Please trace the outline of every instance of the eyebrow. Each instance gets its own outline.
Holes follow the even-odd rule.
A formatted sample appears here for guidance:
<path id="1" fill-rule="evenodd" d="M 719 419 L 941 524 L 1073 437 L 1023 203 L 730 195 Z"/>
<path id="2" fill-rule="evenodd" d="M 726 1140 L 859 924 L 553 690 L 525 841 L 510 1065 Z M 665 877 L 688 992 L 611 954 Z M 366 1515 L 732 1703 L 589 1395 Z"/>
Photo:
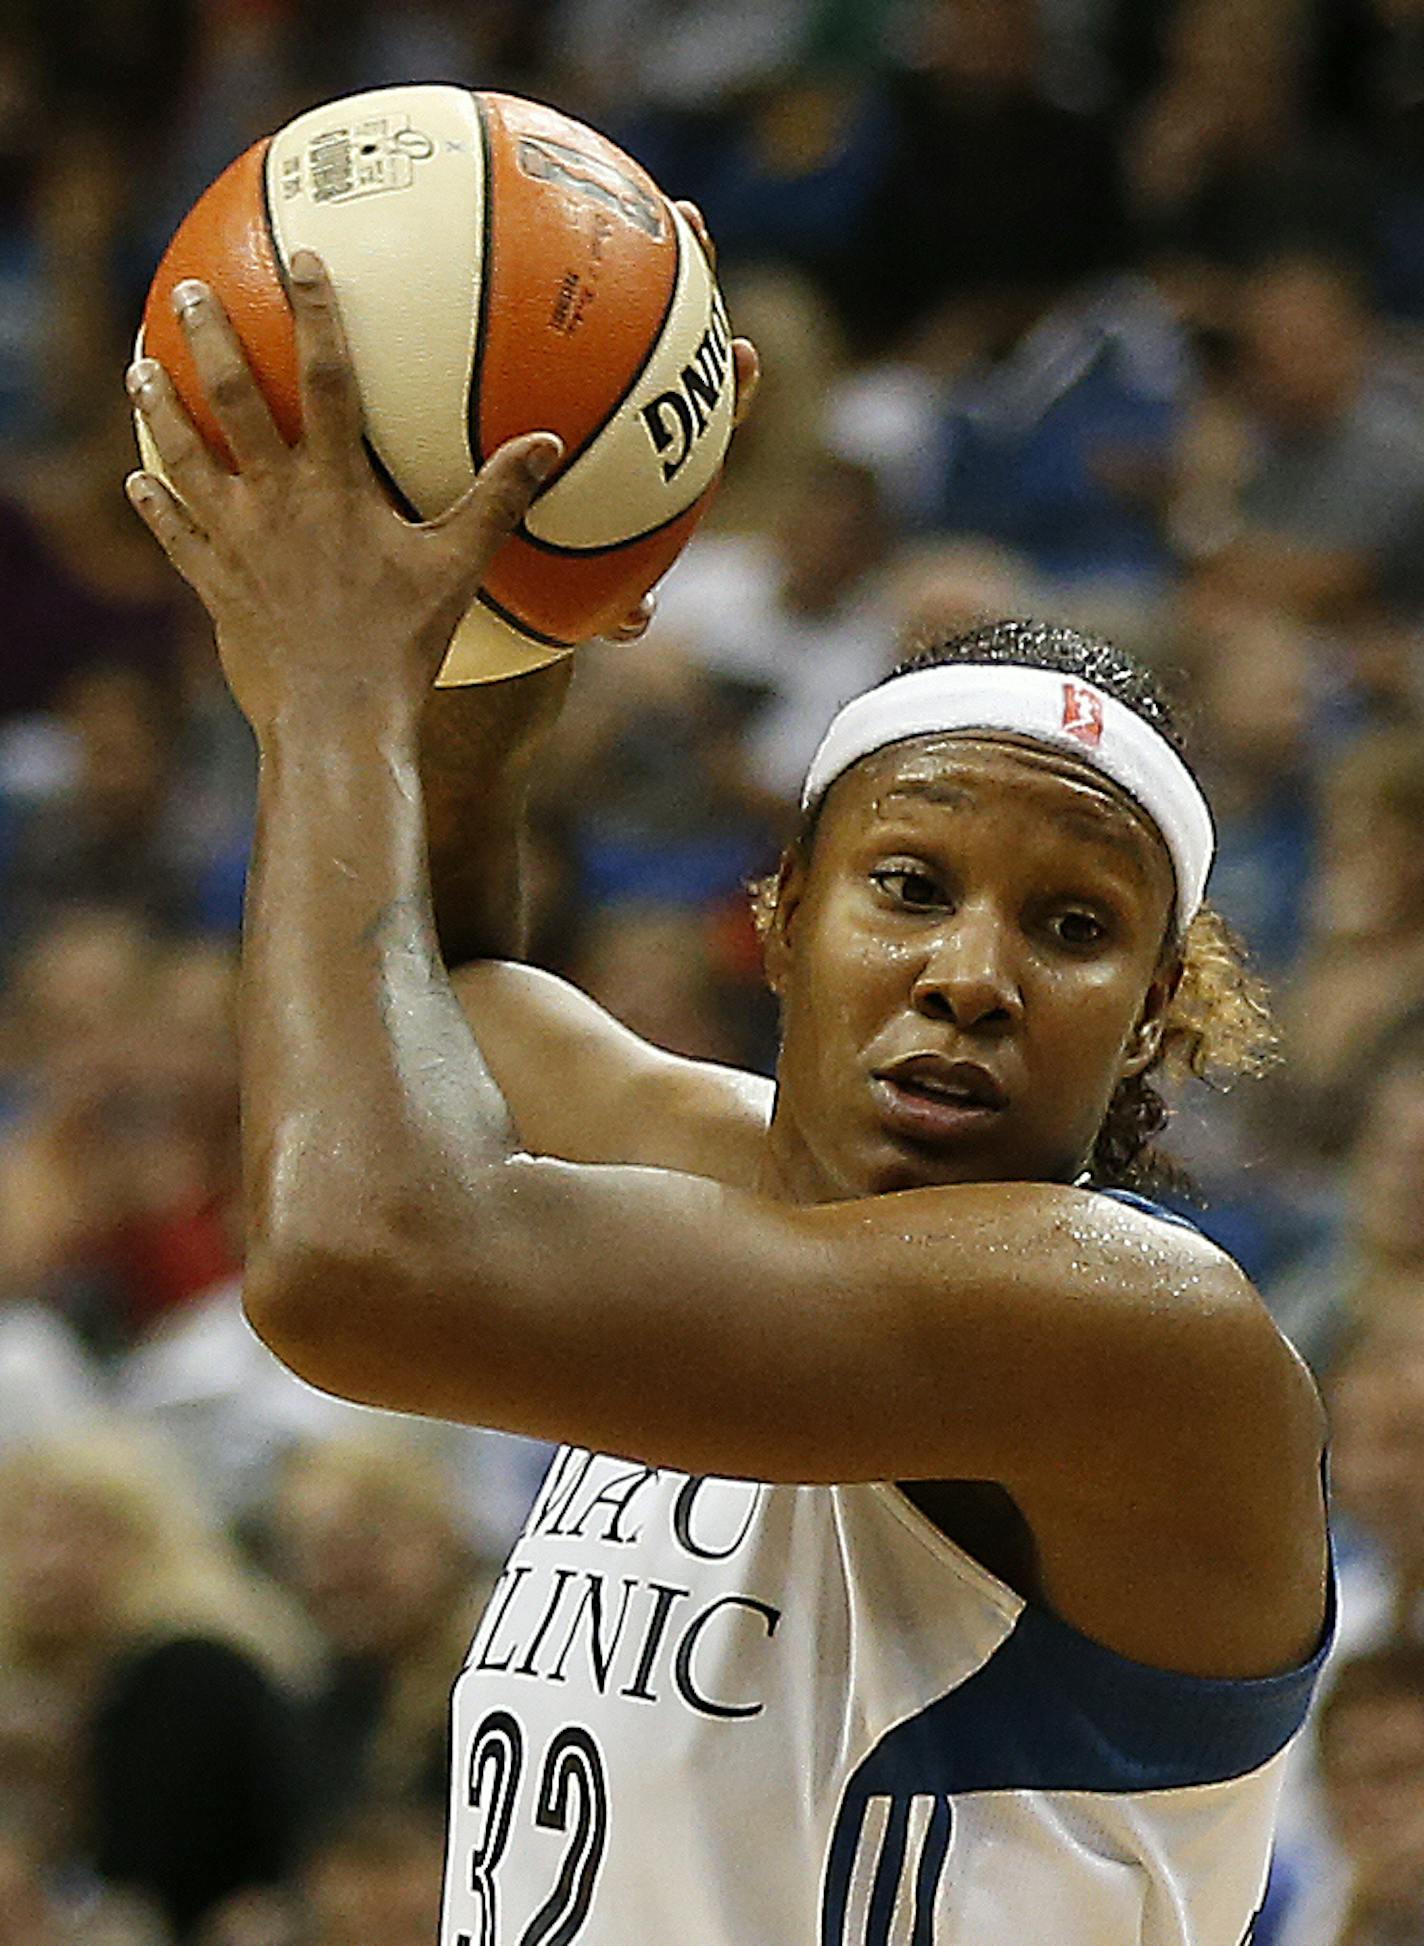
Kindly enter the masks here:
<path id="1" fill-rule="evenodd" d="M 1143 835 L 1154 835 L 1148 825 L 1128 826 L 1113 818 L 1108 810 L 1066 805 L 1042 811 L 1047 820 L 1108 846 L 1131 860 L 1141 873 L 1145 865 L 1141 844 L 1133 830 L 1140 830 Z M 885 803 L 897 798 L 908 797 L 956 808 L 971 807 L 975 799 L 971 789 L 941 781 L 901 782 L 885 792 L 879 802 Z M 1165 852 L 1165 845 L 1159 837 L 1158 842 Z"/>

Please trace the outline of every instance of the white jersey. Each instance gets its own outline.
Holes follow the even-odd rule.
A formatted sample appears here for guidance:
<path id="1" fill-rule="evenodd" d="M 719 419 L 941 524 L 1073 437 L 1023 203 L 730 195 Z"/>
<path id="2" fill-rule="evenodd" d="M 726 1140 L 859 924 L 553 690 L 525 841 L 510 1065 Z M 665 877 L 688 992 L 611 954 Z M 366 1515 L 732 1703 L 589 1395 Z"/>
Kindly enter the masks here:
<path id="1" fill-rule="evenodd" d="M 1259 1680 L 1202 1679 L 1167 1673 L 1116 1655 L 1017 1594 L 941 1535 L 893 1484 L 799 1487 L 697 1477 L 571 1448 L 559 1452 L 480 1625 L 454 1695 L 453 1778 L 441 1946 L 1069 1946 L 1245 1946 L 1264 1896 L 1282 1768 L 1333 1634 L 1334 1603 L 1318 1655 L 1297 1672 Z"/>

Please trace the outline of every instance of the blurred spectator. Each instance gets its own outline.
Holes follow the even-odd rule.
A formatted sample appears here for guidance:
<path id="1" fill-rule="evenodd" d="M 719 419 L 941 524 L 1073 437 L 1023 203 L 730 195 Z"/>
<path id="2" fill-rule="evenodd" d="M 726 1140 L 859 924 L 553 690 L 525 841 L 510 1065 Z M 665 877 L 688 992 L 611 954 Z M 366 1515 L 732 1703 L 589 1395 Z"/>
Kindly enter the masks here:
<path id="1" fill-rule="evenodd" d="M 715 4 L 693 4 L 693 0 L 556 0 L 553 52 L 566 86 L 582 96 L 587 112 L 606 121 L 634 108 L 706 111 L 732 101 L 794 65 L 820 0 L 715 0 Z"/>
<path id="2" fill-rule="evenodd" d="M 380 1808 L 353 1813 L 315 1852 L 302 1875 L 309 1927 L 302 1946 L 404 1946 L 428 1946 L 438 1928 L 444 1853 L 443 1821 L 436 1815 Z"/>
<path id="3" fill-rule="evenodd" d="M 1184 483 L 1177 513 L 1212 585 L 1311 619 L 1347 621 L 1376 601 L 1416 614 L 1424 603 L 1419 537 L 1424 530 L 1424 411 L 1417 385 L 1390 369 L 1368 296 L 1357 275 L 1337 261 L 1297 253 L 1264 263 L 1243 287 L 1236 323 L 1232 402 L 1193 456 L 1196 477 Z"/>
<path id="4" fill-rule="evenodd" d="M 57 994 L 78 994 L 80 1011 L 56 1017 L 53 991 L 29 1001 L 28 1014 L 42 1032 L 21 1082 L 22 1102 L 0 1144 L 0 1289 L 59 1303 L 100 1352 L 119 1351 L 159 1319 L 234 1274 L 240 1260 L 236 1050 L 233 1019 L 235 964 L 231 951 L 196 942 L 167 944 L 99 916 L 75 914 L 37 941 L 16 983 L 20 996 L 43 989 L 46 960 L 63 968 Z M 65 978 L 74 948 L 88 952 L 89 975 Z M 52 1040 L 44 1030 L 46 1014 L 58 1022 Z"/>
<path id="5" fill-rule="evenodd" d="M 762 699 L 759 689 L 714 679 L 688 656 L 660 618 L 647 642 L 619 647 L 588 645 L 567 709 L 541 764 L 540 795 L 563 824 L 580 907 L 621 901 L 716 902 L 730 896 L 762 861 L 766 840 L 741 777 L 741 730 Z M 709 539 L 703 544 L 718 558 L 739 553 L 740 542 Z M 580 908 L 560 928 L 564 948 L 578 935 Z"/>
<path id="6" fill-rule="evenodd" d="M 276 1478 L 293 1447 L 319 1439 L 368 1436 L 372 1428 L 409 1423 L 315 1390 L 285 1367 L 254 1334 L 242 1311 L 240 1280 L 228 1278 L 154 1321 L 113 1370 L 108 1396 L 116 1406 L 169 1436 L 202 1486 L 213 1513 L 247 1534 L 262 1529 Z M 525 1518 L 549 1453 L 542 1445 L 471 1427 L 422 1427 L 449 1471 L 452 1515 L 475 1552 L 501 1559 Z M 74 1415 L 57 1350 L 46 1340 L 36 1347 L 19 1331 L 11 1358 L 17 1383 L 36 1366 L 47 1377 L 51 1416 Z M 7 1338 L 0 1314 L 0 1388 L 4 1386 Z M 0 1442 L 4 1433 L 5 1393 L 0 1389 Z M 34 1421 L 37 1407 L 28 1401 L 21 1421 Z M 25 1311 L 33 1334 L 34 1306 Z"/>
<path id="7" fill-rule="evenodd" d="M 40 1870 L 39 1861 L 20 1840 L 0 1829 L 0 1946 L 65 1946 L 60 1915 Z"/>
<path id="8" fill-rule="evenodd" d="M 1348 1135 L 1371 1076 L 1370 1062 L 1384 1035 L 1424 997 L 1424 852 L 1418 837 L 1424 826 L 1424 729 L 1401 728 L 1374 732 L 1345 749 L 1323 781 L 1319 872 L 1313 886 L 1306 951 L 1283 1010 L 1290 1088 L 1320 1148 L 1329 1151 Z"/>
<path id="9" fill-rule="evenodd" d="M 861 248 L 845 257 L 838 299 L 859 347 L 902 351 L 942 373 L 954 373 L 971 356 L 1010 342 L 1065 286 L 1124 261 L 1118 169 L 1105 125 L 1046 98 L 1041 27 L 1036 0 L 920 0 L 913 12 L 910 58 L 889 84 L 889 156 L 865 215 Z"/>
<path id="10" fill-rule="evenodd" d="M 193 845 L 182 799 L 182 776 L 172 706 L 152 678 L 132 668 L 95 666 L 72 677 L 59 718 L 73 744 L 74 772 L 70 787 L 32 808 L 18 821 L 0 882 L 10 921 L 6 946 L 9 952 L 67 906 L 104 906 L 130 910 L 161 931 L 196 929 L 204 915 L 202 883 L 206 862 Z"/>
<path id="11" fill-rule="evenodd" d="M 780 518 L 784 505 L 822 450 L 823 423 L 832 386 L 842 368 L 845 355 L 835 326 L 807 280 L 785 269 L 761 269 L 724 278 L 725 293 L 736 330 L 752 339 L 761 351 L 763 368 L 754 412 L 736 434 L 733 453 L 702 531 L 759 536 Z"/>
<path id="12" fill-rule="evenodd" d="M 1009 549 L 972 538 L 956 541 L 930 541 L 900 548 L 887 588 L 896 639 L 909 650 L 920 641 L 966 631 L 998 618 L 1034 614 L 1044 605 L 1028 563 Z"/>
<path id="13" fill-rule="evenodd" d="M 997 363 L 970 370 L 947 394 L 937 443 L 942 457 L 937 490 L 926 511 L 931 524 L 949 532 L 980 535 L 1024 552 L 1042 575 L 1063 579 L 1157 576 L 1171 563 L 1161 519 L 1176 436 L 1196 389 L 1195 363 L 1183 327 L 1155 285 L 1134 276 L 1094 284 L 1071 293 L 1045 312 Z"/>
<path id="14" fill-rule="evenodd" d="M 1195 279 L 1207 266 L 1241 262 L 1263 242 L 1284 171 L 1297 159 L 1306 134 L 1304 115 L 1310 53 L 1310 5 L 1292 0 L 1181 0 L 1168 16 L 1162 75 L 1136 118 L 1123 149 L 1130 206 L 1149 252 Z"/>
<path id="15" fill-rule="evenodd" d="M 783 504 L 766 540 L 710 537 L 691 546 L 668 580 L 648 649 L 674 644 L 723 691 L 745 699 L 741 746 L 749 801 L 783 818 L 795 800 L 810 757 L 835 711 L 846 699 L 885 673 L 894 661 L 895 641 L 882 582 L 891 550 L 892 530 L 874 473 L 853 463 L 824 456 L 811 465 Z"/>
<path id="16" fill-rule="evenodd" d="M 5 593 L 5 626 L 0 632 L 0 722 L 20 713 L 53 708 L 76 676 L 93 665 L 113 664 L 142 671 L 164 686 L 165 706 L 170 708 L 184 631 L 198 628 L 193 600 L 124 501 L 118 486 L 137 461 L 131 423 L 119 382 L 120 362 L 104 374 L 114 393 L 93 427 L 16 473 L 0 492 L 0 583 Z"/>
<path id="17" fill-rule="evenodd" d="M 1385 1646 L 1347 1662 L 1339 1670 L 1317 1716 L 1316 1740 L 1329 1820 L 1342 1869 L 1337 1874 L 1316 1871 L 1281 1934 L 1281 1946 L 1405 1946 L 1424 1935 L 1424 1647 L 1413 1643 Z"/>
<path id="18" fill-rule="evenodd" d="M 1194 633 L 1194 694 L 1199 770 L 1207 789 L 1217 827 L 1218 849 L 1212 872 L 1212 902 L 1242 937 L 1258 970 L 1273 983 L 1291 970 L 1302 947 L 1315 861 L 1314 750 L 1312 727 L 1313 670 L 1310 643 L 1303 628 L 1269 608 L 1234 604 L 1215 607 Z"/>
<path id="19" fill-rule="evenodd" d="M 411 1436 L 388 1427 L 307 1444 L 290 1455 L 277 1486 L 272 1517 L 275 1563 L 322 1639 L 326 1663 L 304 1711 L 307 1811 L 314 1829 L 329 1834 L 362 1801 L 439 1811 L 447 1797 L 447 1719 L 450 1682 L 462 1663 L 496 1568 L 474 1556 L 455 1516 L 455 1491 L 449 1471 Z"/>
<path id="20" fill-rule="evenodd" d="M 1424 1508 L 1419 1486 L 1424 1477 L 1424 1309 L 1415 1305 L 1367 1321 L 1329 1379 L 1328 1394 L 1332 1418 L 1331 1490 L 1341 1534 L 1341 1648 L 1346 1653 L 1396 1641 L 1418 1642 L 1424 1635 Z"/>
<path id="21" fill-rule="evenodd" d="M 0 1824 L 0 1946 L 174 1946 L 172 1933 L 149 1902 L 127 1893 L 111 1891 L 94 1884 L 79 1889 L 53 1886 L 46 1874 L 42 1850 L 27 1838 L 22 1828 L 12 1829 Z"/>
<path id="22" fill-rule="evenodd" d="M 1424 1325 L 1424 1021 L 1417 1016 L 1381 1045 L 1369 1076 L 1363 1110 L 1355 1113 L 1358 1129 L 1346 1164 L 1344 1208 L 1329 1236 L 1266 1285 L 1266 1299 L 1279 1324 L 1317 1372 L 1326 1372 L 1357 1331 L 1417 1318 Z"/>
<path id="23" fill-rule="evenodd" d="M 570 978 L 635 1031 L 658 1046 L 689 1057 L 745 1066 L 766 1050 L 749 1044 L 748 1021 L 735 1018 L 739 1010 L 757 1019 L 762 1010 L 744 1000 L 722 976 L 714 957 L 717 940 L 709 915 L 695 907 L 647 904 L 605 906 L 589 916 L 568 971 Z"/>
<path id="24" fill-rule="evenodd" d="M 0 1462 L 0 1658 L 8 1670 L 42 1686 L 71 1731 L 78 1777 L 64 1800 L 70 1823 L 67 1852 L 51 1861 L 56 1870 L 85 1865 L 105 1884 L 136 1889 L 159 1906 L 182 1946 L 217 1904 L 244 1888 L 278 1883 L 294 1862 L 297 1821 L 294 1729 L 287 1686 L 306 1666 L 306 1640 L 278 1597 L 239 1562 L 183 1485 L 175 1455 L 126 1428 L 96 1423 L 65 1437 L 16 1451 Z"/>

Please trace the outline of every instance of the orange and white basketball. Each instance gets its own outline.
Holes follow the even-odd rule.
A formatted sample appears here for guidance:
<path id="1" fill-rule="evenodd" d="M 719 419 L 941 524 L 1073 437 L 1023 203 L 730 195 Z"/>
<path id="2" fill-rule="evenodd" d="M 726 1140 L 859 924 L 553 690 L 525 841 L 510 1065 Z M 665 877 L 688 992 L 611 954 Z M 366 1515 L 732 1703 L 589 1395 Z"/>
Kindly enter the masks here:
<path id="1" fill-rule="evenodd" d="M 162 259 L 145 307 L 138 351 L 162 361 L 206 439 L 224 451 L 170 303 L 175 283 L 201 277 L 222 300 L 285 437 L 295 442 L 301 429 L 294 333 L 284 280 L 292 252 L 308 246 L 325 259 L 338 296 L 362 398 L 369 454 L 399 506 L 415 519 L 435 518 L 469 487 L 482 460 L 512 435 L 547 427 L 562 437 L 566 456 L 492 566 L 476 606 L 460 627 L 439 679 L 444 684 L 478 681 L 539 665 L 620 622 L 684 547 L 715 490 L 732 428 L 734 380 L 728 319 L 704 253 L 686 221 L 634 161 L 596 131 L 548 107 L 515 97 L 432 84 L 375 89 L 307 112 L 242 154 L 192 208 Z"/>

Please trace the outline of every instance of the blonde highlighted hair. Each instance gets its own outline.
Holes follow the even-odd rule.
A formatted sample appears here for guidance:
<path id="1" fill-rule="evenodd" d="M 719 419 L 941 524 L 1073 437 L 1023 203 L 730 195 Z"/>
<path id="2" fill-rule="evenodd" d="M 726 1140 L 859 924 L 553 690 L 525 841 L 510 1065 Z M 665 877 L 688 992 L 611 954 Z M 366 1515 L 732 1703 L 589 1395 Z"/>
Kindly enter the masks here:
<path id="1" fill-rule="evenodd" d="M 19 1446 L 0 1456 L 0 1664 L 21 1669 L 34 1658 L 16 1614 L 9 1583 L 7 1522 L 31 1494 L 52 1493 L 118 1529 L 131 1549 L 129 1570 L 120 1579 L 113 1608 L 98 1625 L 112 1649 L 192 1635 L 218 1641 L 250 1657 L 281 1683 L 301 1687 L 315 1667 L 313 1635 L 290 1600 L 242 1555 L 187 1474 L 183 1456 L 150 1429 L 110 1415 L 86 1418 L 68 1431 Z"/>

